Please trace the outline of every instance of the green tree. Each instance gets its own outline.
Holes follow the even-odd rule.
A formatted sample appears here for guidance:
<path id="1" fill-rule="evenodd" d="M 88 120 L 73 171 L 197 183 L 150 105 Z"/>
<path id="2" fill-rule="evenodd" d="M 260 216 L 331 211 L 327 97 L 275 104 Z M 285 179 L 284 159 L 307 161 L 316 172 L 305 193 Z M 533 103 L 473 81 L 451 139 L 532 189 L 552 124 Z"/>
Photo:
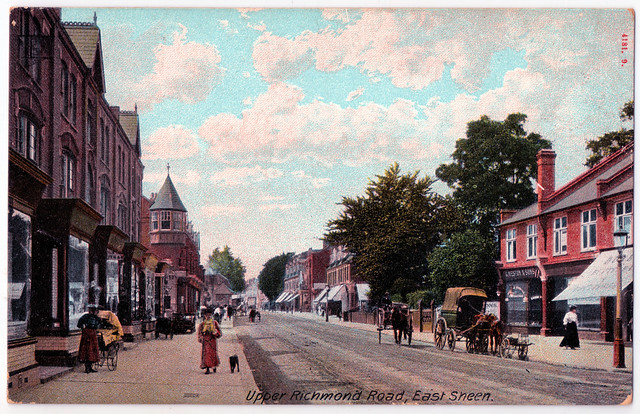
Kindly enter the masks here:
<path id="1" fill-rule="evenodd" d="M 617 131 L 608 132 L 597 138 L 588 141 L 586 147 L 591 153 L 587 158 L 585 165 L 591 167 L 598 163 L 602 159 L 628 144 L 634 140 L 634 128 L 628 130 L 624 127 Z M 634 101 L 628 101 L 623 107 L 620 113 L 620 117 L 622 121 L 628 121 L 633 122 L 634 114 Z"/>
<path id="2" fill-rule="evenodd" d="M 474 226 L 487 234 L 492 234 L 497 223 L 500 209 L 520 209 L 532 204 L 536 199 L 532 181 L 537 175 L 537 165 L 536 154 L 540 149 L 551 148 L 551 143 L 536 133 L 527 133 L 524 128 L 526 115 L 518 113 L 508 115 L 504 121 L 495 121 L 486 116 L 467 124 L 466 138 L 457 140 L 455 150 L 452 154 L 453 162 L 440 165 L 436 170 L 436 176 L 453 189 L 452 196 L 467 214 Z"/>
<path id="3" fill-rule="evenodd" d="M 490 295 L 496 290 L 497 274 L 494 264 L 495 252 L 495 243 L 492 237 L 484 235 L 477 230 L 467 229 L 467 230 L 453 234 L 444 244 L 434 249 L 428 258 L 429 262 L 430 277 L 433 291 L 436 301 L 441 303 L 447 288 L 452 287 L 462 287 L 466 286 L 482 288 Z"/>
<path id="4" fill-rule="evenodd" d="M 216 248 L 208 258 L 208 265 L 213 271 L 223 275 L 228 278 L 231 284 L 231 289 L 236 292 L 240 292 L 244 290 L 245 286 L 245 275 L 246 269 L 239 258 L 234 257 L 229 247 L 225 245 L 223 249 Z"/>
<path id="5" fill-rule="evenodd" d="M 440 236 L 438 214 L 443 204 L 443 199 L 431 190 L 433 181 L 430 177 L 418 178 L 419 171 L 402 175 L 396 162 L 374 181 L 370 180 L 363 196 L 351 197 L 343 197 L 341 203 L 343 210 L 337 218 L 328 222 L 328 231 L 325 236 L 330 243 L 344 246 L 354 255 L 353 262 L 354 270 L 370 283 L 370 298 L 374 303 L 388 291 L 404 298 L 409 293 L 421 287 L 426 279 L 426 255 L 438 244 Z"/>
<path id="6" fill-rule="evenodd" d="M 259 275 L 258 284 L 259 288 L 269 299 L 272 302 L 280 295 L 284 288 L 284 280 L 286 263 L 295 253 L 283 253 L 270 259 L 265 264 Z"/>

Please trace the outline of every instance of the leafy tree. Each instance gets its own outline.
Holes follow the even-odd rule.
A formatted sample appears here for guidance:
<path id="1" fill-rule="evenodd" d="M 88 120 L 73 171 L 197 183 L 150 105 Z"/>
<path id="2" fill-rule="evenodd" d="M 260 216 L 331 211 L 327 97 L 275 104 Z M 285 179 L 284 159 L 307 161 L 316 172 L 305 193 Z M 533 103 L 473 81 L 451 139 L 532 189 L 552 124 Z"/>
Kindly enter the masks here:
<path id="1" fill-rule="evenodd" d="M 402 297 L 420 287 L 426 278 L 426 255 L 439 243 L 439 212 L 443 205 L 443 199 L 431 190 L 433 181 L 430 177 L 418 178 L 419 171 L 402 175 L 396 162 L 374 181 L 370 180 L 363 196 L 351 197 L 343 197 L 341 203 L 343 210 L 339 217 L 329 222 L 326 238 L 332 244 L 343 245 L 354 255 L 353 262 L 354 270 L 370 283 L 370 298 L 374 303 L 387 292 L 398 294 Z"/>
<path id="2" fill-rule="evenodd" d="M 431 290 L 418 290 L 413 292 L 412 292 L 407 295 L 407 303 L 410 307 L 415 309 L 418 308 L 418 301 L 422 300 L 424 308 L 429 308 L 431 301 L 435 299 L 435 293 Z"/>
<path id="3" fill-rule="evenodd" d="M 634 128 L 629 130 L 622 128 L 618 131 L 608 132 L 597 138 L 588 141 L 586 148 L 591 151 L 585 163 L 586 167 L 591 167 L 598 163 L 602 159 L 628 144 L 634 140 Z M 620 117 L 622 121 L 633 121 L 634 113 L 634 101 L 628 101 L 623 107 L 620 113 Z"/>
<path id="4" fill-rule="evenodd" d="M 231 284 L 231 289 L 236 292 L 240 292 L 244 290 L 245 286 L 245 275 L 246 269 L 239 258 L 235 258 L 231 252 L 229 247 L 225 246 L 221 251 L 220 248 L 216 248 L 208 258 L 208 265 L 213 271 L 223 275 L 228 278 Z"/>
<path id="5" fill-rule="evenodd" d="M 494 264 L 495 243 L 492 237 L 481 234 L 478 230 L 469 229 L 454 234 L 444 244 L 434 249 L 429 256 L 429 263 L 430 277 L 436 302 L 442 302 L 447 288 L 468 286 L 482 288 L 490 295 L 496 290 L 497 274 Z"/>
<path id="6" fill-rule="evenodd" d="M 283 253 L 270 259 L 264 264 L 262 271 L 259 273 L 258 287 L 269 299 L 272 302 L 280 295 L 284 288 L 284 280 L 286 263 L 295 253 Z"/>
<path id="7" fill-rule="evenodd" d="M 486 116 L 467 124 L 466 138 L 457 140 L 455 150 L 452 154 L 453 162 L 448 164 L 441 164 L 436 171 L 436 176 L 448 184 L 453 190 L 453 197 L 470 218 L 475 227 L 490 235 L 497 222 L 500 209 L 521 209 L 531 204 L 537 199 L 531 181 L 537 177 L 537 165 L 536 154 L 540 149 L 551 148 L 551 143 L 536 133 L 527 133 L 523 126 L 527 116 L 521 113 L 509 114 L 504 121 L 495 121 Z"/>

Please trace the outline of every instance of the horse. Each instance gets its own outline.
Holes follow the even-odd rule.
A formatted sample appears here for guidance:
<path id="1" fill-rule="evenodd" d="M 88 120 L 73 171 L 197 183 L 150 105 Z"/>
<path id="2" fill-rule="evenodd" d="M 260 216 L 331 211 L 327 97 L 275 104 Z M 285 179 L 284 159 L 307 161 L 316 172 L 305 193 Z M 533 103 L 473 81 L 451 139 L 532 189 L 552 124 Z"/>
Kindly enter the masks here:
<path id="1" fill-rule="evenodd" d="M 395 341 L 397 344 L 401 344 L 402 339 L 403 335 L 406 340 L 408 337 L 408 319 L 407 315 L 402 312 L 398 307 L 394 307 L 391 313 L 391 323 L 393 328 Z"/>
<path id="2" fill-rule="evenodd" d="M 494 355 L 499 351 L 504 335 L 504 325 L 502 321 L 498 319 L 495 315 L 491 314 L 490 328 L 490 343 L 491 351 Z"/>

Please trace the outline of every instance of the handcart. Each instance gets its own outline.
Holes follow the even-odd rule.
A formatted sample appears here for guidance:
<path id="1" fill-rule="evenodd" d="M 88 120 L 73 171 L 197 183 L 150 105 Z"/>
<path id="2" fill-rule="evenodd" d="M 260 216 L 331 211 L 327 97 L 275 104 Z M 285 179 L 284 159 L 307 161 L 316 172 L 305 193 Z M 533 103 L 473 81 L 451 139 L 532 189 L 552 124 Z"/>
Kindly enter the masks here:
<path id="1" fill-rule="evenodd" d="M 122 339 L 123 333 L 122 327 L 116 315 L 112 311 L 101 310 L 98 315 L 102 320 L 101 327 L 97 330 L 99 350 L 100 350 L 100 361 L 94 364 L 94 370 L 98 366 L 102 367 L 106 364 L 109 371 L 113 371 L 117 369 L 118 357 L 118 352 L 120 348 L 120 343 Z"/>

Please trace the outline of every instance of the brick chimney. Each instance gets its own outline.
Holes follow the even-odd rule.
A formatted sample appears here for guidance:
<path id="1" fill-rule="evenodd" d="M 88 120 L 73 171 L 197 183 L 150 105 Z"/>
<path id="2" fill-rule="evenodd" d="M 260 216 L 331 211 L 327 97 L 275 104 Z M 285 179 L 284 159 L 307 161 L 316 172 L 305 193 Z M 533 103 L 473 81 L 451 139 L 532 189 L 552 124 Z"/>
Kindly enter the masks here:
<path id="1" fill-rule="evenodd" d="M 555 191 L 555 163 L 556 153 L 550 149 L 541 149 L 537 155 L 537 164 L 538 168 L 537 175 L 537 184 L 536 192 L 538 196 L 538 202 L 540 202 L 546 198 Z"/>

